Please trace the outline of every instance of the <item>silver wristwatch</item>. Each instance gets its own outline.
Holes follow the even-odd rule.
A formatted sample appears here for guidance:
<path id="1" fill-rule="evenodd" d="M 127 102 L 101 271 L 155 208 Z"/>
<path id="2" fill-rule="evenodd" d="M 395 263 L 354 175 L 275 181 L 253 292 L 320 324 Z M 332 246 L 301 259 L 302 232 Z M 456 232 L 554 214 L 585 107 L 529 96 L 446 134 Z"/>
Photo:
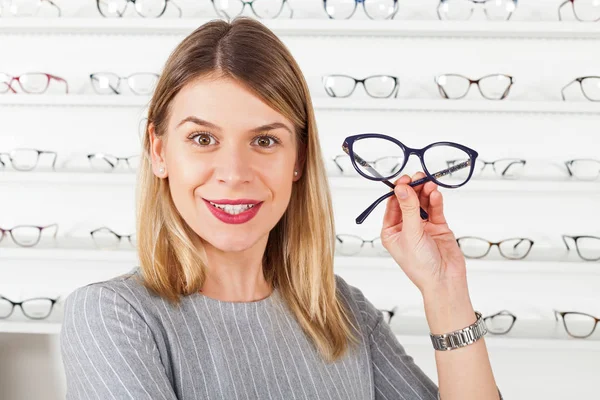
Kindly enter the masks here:
<path id="1" fill-rule="evenodd" d="M 487 329 L 481 313 L 475 312 L 477 318 L 476 322 L 465 328 L 445 334 L 430 334 L 430 336 L 434 349 L 442 351 L 452 350 L 466 346 L 476 342 L 480 338 L 487 334 Z"/>

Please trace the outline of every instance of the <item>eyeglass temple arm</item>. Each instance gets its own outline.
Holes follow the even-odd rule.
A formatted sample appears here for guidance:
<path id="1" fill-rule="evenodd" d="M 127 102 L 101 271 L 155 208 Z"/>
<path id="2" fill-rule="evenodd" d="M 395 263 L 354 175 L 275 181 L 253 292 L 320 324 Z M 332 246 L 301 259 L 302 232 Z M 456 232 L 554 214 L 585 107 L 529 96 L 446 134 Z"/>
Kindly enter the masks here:
<path id="1" fill-rule="evenodd" d="M 69 87 L 68 84 L 66 80 L 60 77 L 50 74 L 47 75 L 52 79 L 59 81 L 61 81 L 65 84 L 66 88 L 66 93 L 70 92 L 69 91 Z"/>
<path id="2" fill-rule="evenodd" d="M 577 79 L 574 79 L 566 85 L 561 89 L 561 96 L 563 101 L 567 100 L 566 99 L 564 91 L 571 85 L 576 82 L 577 82 Z"/>
<path id="3" fill-rule="evenodd" d="M 57 6 L 54 2 L 50 0 L 45 0 L 53 6 L 58 10 L 58 17 L 62 16 L 61 15 L 61 11 L 60 7 Z"/>
<path id="4" fill-rule="evenodd" d="M 57 159 L 57 153 L 52 151 L 39 151 L 40 154 L 50 154 L 53 156 L 52 169 L 55 170 L 55 166 Z"/>
<path id="5" fill-rule="evenodd" d="M 169 4 L 170 3 L 177 8 L 178 12 L 178 18 L 181 18 L 182 16 L 182 9 L 174 2 L 175 1 L 169 0 Z"/>
<path id="6" fill-rule="evenodd" d="M 373 203 L 362 213 L 356 218 L 356 223 L 361 224 L 368 216 L 381 202 L 394 194 L 394 192 L 392 191 L 387 193 L 379 198 Z M 455 171 L 466 167 L 471 165 L 471 161 L 468 160 L 450 168 L 445 169 L 432 175 L 436 178 L 438 178 L 451 173 Z M 410 183 L 409 182 L 409 186 L 413 187 L 418 186 L 432 180 L 427 176 Z M 430 217 L 424 209 L 420 208 L 420 215 L 423 220 L 426 220 Z M 384 180 L 383 183 L 393 188 L 395 187 L 388 180 Z M 355 152 L 355 157 L 360 158 Z M 380 177 L 382 176 L 373 170 Z"/>
<path id="7" fill-rule="evenodd" d="M 566 239 L 571 237 L 566 235 L 562 235 L 562 239 L 567 249 L 567 250 L 571 250 L 569 245 L 568 244 Z"/>
<path id="8" fill-rule="evenodd" d="M 560 4 L 559 6 L 557 12 L 558 10 L 558 15 L 559 21 L 562 21 L 561 10 L 564 6 L 570 2 L 572 0 L 567 0 Z"/>

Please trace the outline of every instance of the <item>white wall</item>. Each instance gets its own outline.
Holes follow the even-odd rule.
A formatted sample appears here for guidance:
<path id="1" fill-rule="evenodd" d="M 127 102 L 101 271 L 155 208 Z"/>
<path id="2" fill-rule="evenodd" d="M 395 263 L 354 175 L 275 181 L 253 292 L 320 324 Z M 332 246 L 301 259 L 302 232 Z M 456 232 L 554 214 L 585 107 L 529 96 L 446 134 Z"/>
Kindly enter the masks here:
<path id="1" fill-rule="evenodd" d="M 435 1 L 403 1 L 396 21 L 366 21 L 360 9 L 350 22 L 327 21 L 319 1 L 294 2 L 295 20 L 270 22 L 297 59 L 308 80 L 316 107 L 322 148 L 328 159 L 340 153 L 344 137 L 365 131 L 391 134 L 410 147 L 421 147 L 438 140 L 455 141 L 476 149 L 482 158 L 521 157 L 528 160 L 528 175 L 517 181 L 474 180 L 461 189 L 445 192 L 447 216 L 456 235 L 479 235 L 495 241 L 514 236 L 530 237 L 536 241 L 532 252 L 525 261 L 503 261 L 494 249 L 486 260 L 468 260 L 470 290 L 475 308 L 487 314 L 507 308 L 519 317 L 512 333 L 503 337 L 487 337 L 496 378 L 507 399 L 541 399 L 592 398 L 598 395 L 593 380 L 600 369 L 600 330 L 586 340 L 570 339 L 553 317 L 552 309 L 577 310 L 600 316 L 600 264 L 580 261 L 574 253 L 566 253 L 560 235 L 600 235 L 600 182 L 569 182 L 560 164 L 570 158 L 600 158 L 600 104 L 583 101 L 574 89 L 572 102 L 560 102 L 560 87 L 579 75 L 600 75 L 600 30 L 598 25 L 556 21 L 556 1 L 521 2 L 511 22 L 491 24 L 478 17 L 460 24 L 442 23 L 435 19 Z M 38 296 L 66 296 L 73 288 L 130 270 L 135 264 L 135 254 L 129 250 L 96 251 L 88 237 L 90 229 L 105 225 L 122 232 L 134 230 L 134 174 L 102 174 L 65 169 L 86 166 L 85 153 L 96 151 L 125 156 L 139 152 L 138 129 L 148 99 L 130 95 L 101 97 L 93 94 L 87 77 L 94 71 L 112 71 L 124 75 L 141 71 L 159 72 L 170 51 L 185 35 L 213 15 L 208 1 L 180 1 L 186 19 L 144 20 L 136 16 L 120 21 L 105 21 L 98 16 L 91 0 L 84 5 L 64 0 L 62 19 L 0 18 L 0 70 L 13 74 L 43 70 L 67 79 L 71 95 L 0 96 L 0 153 L 21 146 L 57 151 L 61 173 L 0 171 L 0 226 L 59 223 L 59 245 L 28 249 L 14 248 L 6 238 L 0 246 L 0 294 L 16 299 Z M 47 322 L 34 324 L 22 318 L 17 310 L 12 318 L 0 323 L 0 400 L 64 399 L 64 381 L 57 338 L 61 316 L 60 306 Z M 401 307 L 393 325 L 405 347 L 435 380 L 435 366 L 419 294 L 391 259 L 372 257 L 338 257 L 335 271 L 363 291 L 380 308 Z M 355 225 L 354 218 L 387 189 L 377 182 L 338 176 L 329 160 L 338 233 L 353 233 L 368 239 L 378 236 L 384 209 L 382 205 L 361 225 Z M 514 75 L 516 81 L 507 100 L 500 102 L 482 100 L 473 86 L 467 99 L 456 101 L 439 100 L 432 76 L 451 71 L 475 77 L 498 72 Z M 361 76 L 385 72 L 400 77 L 399 99 L 376 101 L 365 96 L 360 86 L 350 99 L 331 99 L 323 92 L 319 77 L 332 72 Z"/>

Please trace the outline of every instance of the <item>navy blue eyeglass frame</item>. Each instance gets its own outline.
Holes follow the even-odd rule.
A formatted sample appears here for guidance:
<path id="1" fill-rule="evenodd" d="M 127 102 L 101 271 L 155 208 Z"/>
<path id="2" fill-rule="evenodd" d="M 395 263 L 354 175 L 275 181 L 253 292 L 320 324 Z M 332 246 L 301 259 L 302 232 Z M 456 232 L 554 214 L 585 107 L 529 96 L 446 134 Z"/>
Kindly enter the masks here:
<path id="1" fill-rule="evenodd" d="M 406 165 L 410 156 L 414 154 L 418 156 L 426 176 L 408 184 L 412 187 L 418 186 L 430 181 L 434 182 L 438 185 L 447 188 L 456 188 L 464 185 L 471 179 L 474 169 L 475 161 L 478 156 L 478 152 L 465 146 L 452 142 L 436 142 L 420 149 L 416 149 L 408 147 L 393 137 L 376 133 L 365 133 L 361 134 L 349 136 L 344 140 L 342 146 L 343 151 L 350 156 L 353 166 L 358 173 L 367 179 L 374 181 L 380 181 L 394 190 L 395 185 L 388 180 L 399 175 Z M 353 150 L 353 146 L 355 141 L 369 138 L 377 138 L 391 141 L 402 149 L 404 153 L 404 160 L 399 170 L 389 177 L 384 177 L 375 170 L 357 154 Z M 469 155 L 469 159 L 461 163 L 433 174 L 428 171 L 425 165 L 423 157 L 425 152 L 429 149 L 440 145 L 451 146 L 455 147 L 465 152 Z M 456 185 L 452 185 L 444 184 L 436 179 L 440 178 L 465 167 L 470 167 L 469 175 L 464 182 Z M 356 219 L 356 223 L 361 224 L 376 207 L 384 200 L 394 195 L 394 191 L 390 191 L 376 200 L 362 213 Z M 427 212 L 421 208 L 420 215 L 423 220 L 427 220 L 429 216 Z M 367 175 L 358 167 L 357 162 L 363 167 L 371 172 L 374 176 Z"/>
<path id="2" fill-rule="evenodd" d="M 323 0 L 324 9 L 330 20 L 331 19 L 349 19 L 355 14 L 358 3 L 362 3 L 364 12 L 369 18 L 373 20 L 386 19 L 393 19 L 398 11 L 398 0 L 393 0 L 394 7 L 394 11 L 389 15 L 384 18 L 374 18 L 369 14 L 365 5 L 366 0 L 355 0 L 355 5 L 353 10 L 351 14 L 344 18 L 335 18 L 328 12 L 327 7 L 327 0 Z"/>

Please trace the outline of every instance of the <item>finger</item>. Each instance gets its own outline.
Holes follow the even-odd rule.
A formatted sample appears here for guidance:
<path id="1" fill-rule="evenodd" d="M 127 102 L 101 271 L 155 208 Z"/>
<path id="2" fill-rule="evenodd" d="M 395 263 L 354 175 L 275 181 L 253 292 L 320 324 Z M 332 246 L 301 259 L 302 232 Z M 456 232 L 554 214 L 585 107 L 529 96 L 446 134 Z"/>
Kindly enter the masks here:
<path id="1" fill-rule="evenodd" d="M 425 177 L 426 175 L 422 172 L 418 172 L 414 174 L 411 179 L 411 182 L 417 181 L 417 180 Z M 417 196 L 420 196 L 421 192 L 422 192 L 425 185 L 420 185 L 412 187 L 417 194 Z"/>
<path id="2" fill-rule="evenodd" d="M 423 231 L 422 221 L 420 215 L 420 206 L 419 199 L 413 188 L 405 184 L 398 184 L 394 191 L 399 204 L 402 215 L 402 219 L 403 225 L 402 232 L 406 234 L 410 238 L 421 238 Z"/>
<path id="3" fill-rule="evenodd" d="M 430 217 L 429 222 L 436 224 L 446 224 L 447 222 L 444 214 L 443 207 L 443 197 L 441 192 L 436 189 L 431 193 L 430 198 L 430 202 L 429 213 Z"/>
<path id="4" fill-rule="evenodd" d="M 391 196 L 387 199 L 383 223 L 383 229 L 385 229 L 396 225 L 402 222 L 402 213 L 399 205 L 395 195 Z M 403 184 L 407 184 L 410 182 L 410 178 L 408 175 L 404 175 L 398 179 L 394 183 L 394 185 Z"/>
<path id="5" fill-rule="evenodd" d="M 420 192 L 419 196 L 419 200 L 422 208 L 427 211 L 429 209 L 430 205 L 430 196 L 433 190 L 437 189 L 437 185 L 433 182 L 427 182 L 427 183 L 422 186 L 424 186 L 422 191 Z"/>

